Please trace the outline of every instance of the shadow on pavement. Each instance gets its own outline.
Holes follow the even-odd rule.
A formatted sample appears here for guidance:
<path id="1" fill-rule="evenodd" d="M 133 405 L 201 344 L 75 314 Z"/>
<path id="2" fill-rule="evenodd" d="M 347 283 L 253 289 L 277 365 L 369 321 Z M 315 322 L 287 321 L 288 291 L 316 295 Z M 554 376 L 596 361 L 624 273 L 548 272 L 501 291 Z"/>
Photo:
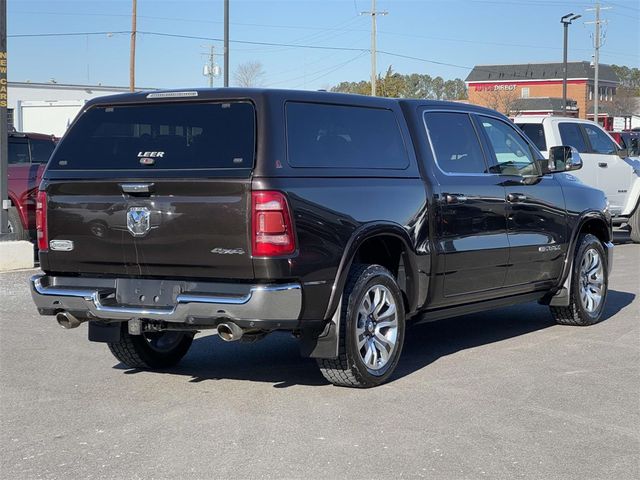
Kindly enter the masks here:
<path id="1" fill-rule="evenodd" d="M 297 340 L 289 334 L 278 332 L 267 337 L 263 340 L 252 344 L 222 342 L 215 334 L 196 338 L 188 354 L 178 366 L 158 373 L 190 376 L 190 383 L 226 379 L 273 383 L 274 388 L 284 388 L 296 385 L 320 386 L 328 384 L 319 371 L 314 360 L 300 357 Z M 547 307 L 536 304 L 521 305 L 413 326 L 409 326 L 401 359 L 390 383 L 423 368 L 440 358 L 466 349 L 501 341 L 547 328 L 556 325 Z M 636 296 L 630 293 L 610 290 L 604 315 L 605 321 L 630 304 Z M 124 369 L 126 374 L 134 374 L 141 371 L 136 369 L 128 369 L 121 363 L 113 368 Z"/>

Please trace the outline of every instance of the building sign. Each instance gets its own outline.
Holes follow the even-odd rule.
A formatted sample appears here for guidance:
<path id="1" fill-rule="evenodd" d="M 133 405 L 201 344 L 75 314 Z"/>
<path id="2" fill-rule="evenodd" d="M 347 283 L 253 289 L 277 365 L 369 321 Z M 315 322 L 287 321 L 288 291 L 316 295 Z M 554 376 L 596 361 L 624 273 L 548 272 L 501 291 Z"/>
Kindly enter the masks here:
<path id="1" fill-rule="evenodd" d="M 479 92 L 484 91 L 515 91 L 517 84 L 480 84 L 474 86 L 474 90 Z"/>
<path id="2" fill-rule="evenodd" d="M 7 108 L 7 55 L 6 51 L 0 51 L 0 108 Z"/>

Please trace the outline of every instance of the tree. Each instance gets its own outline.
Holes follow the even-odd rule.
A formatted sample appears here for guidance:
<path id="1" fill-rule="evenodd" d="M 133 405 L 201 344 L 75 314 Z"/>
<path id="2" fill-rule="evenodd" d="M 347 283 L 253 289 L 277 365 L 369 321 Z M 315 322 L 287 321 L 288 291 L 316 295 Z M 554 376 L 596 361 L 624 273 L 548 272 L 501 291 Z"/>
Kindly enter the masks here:
<path id="1" fill-rule="evenodd" d="M 465 82 L 458 78 L 446 81 L 441 77 L 433 78 L 427 74 L 414 73 L 405 75 L 393 71 L 392 66 L 388 66 L 384 76 L 379 75 L 377 81 L 377 95 L 386 97 L 455 100 L 467 99 L 467 91 Z M 357 82 L 342 82 L 331 88 L 331 92 L 352 93 L 370 95 L 371 87 L 370 81 L 364 81 Z"/>
<path id="2" fill-rule="evenodd" d="M 512 115 L 518 113 L 517 105 L 520 99 L 517 90 L 508 91 L 500 90 L 488 90 L 490 91 L 480 92 L 484 102 L 484 106 L 491 109 L 496 110 L 506 115 Z"/>
<path id="3" fill-rule="evenodd" d="M 238 86 L 243 87 L 253 87 L 260 86 L 264 77 L 265 73 L 261 62 L 257 61 L 251 61 L 238 65 L 233 76 Z"/>

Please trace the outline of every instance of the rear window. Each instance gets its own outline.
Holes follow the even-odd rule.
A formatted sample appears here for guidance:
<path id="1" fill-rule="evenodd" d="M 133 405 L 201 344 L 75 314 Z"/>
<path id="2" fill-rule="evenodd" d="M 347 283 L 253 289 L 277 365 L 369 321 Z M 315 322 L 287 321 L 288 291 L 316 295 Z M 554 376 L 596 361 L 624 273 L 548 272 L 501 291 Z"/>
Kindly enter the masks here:
<path id="1" fill-rule="evenodd" d="M 525 134 L 536 146 L 540 151 L 546 151 L 547 149 L 543 126 L 542 124 L 529 123 L 525 124 L 516 124 Z"/>
<path id="2" fill-rule="evenodd" d="M 81 116 L 62 141 L 49 168 L 54 169 L 206 169 L 216 168 L 235 169 L 253 167 L 255 146 L 255 115 L 253 105 L 247 102 L 225 103 L 183 103 L 143 105 L 101 106 L 92 108 Z"/>
<path id="3" fill-rule="evenodd" d="M 409 163 L 407 152 L 395 115 L 391 110 L 360 107 L 289 102 L 286 107 L 288 158 L 289 164 L 294 167 L 370 169 L 406 169 Z"/>

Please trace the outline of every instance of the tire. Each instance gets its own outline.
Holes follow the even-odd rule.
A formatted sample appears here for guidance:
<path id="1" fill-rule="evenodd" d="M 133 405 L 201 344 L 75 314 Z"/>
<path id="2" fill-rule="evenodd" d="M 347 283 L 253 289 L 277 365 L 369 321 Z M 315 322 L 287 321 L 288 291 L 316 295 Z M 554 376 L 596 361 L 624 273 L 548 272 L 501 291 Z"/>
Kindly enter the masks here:
<path id="1" fill-rule="evenodd" d="M 9 231 L 11 235 L 14 240 L 29 240 L 29 232 L 25 229 L 23 225 L 19 214 L 16 207 L 10 207 L 8 210 L 8 221 Z"/>
<path id="2" fill-rule="evenodd" d="M 394 277 L 387 269 L 378 265 L 354 265 L 349 275 L 342 299 L 339 335 L 339 346 L 338 357 L 334 359 L 316 359 L 322 374 L 328 381 L 337 386 L 364 388 L 374 387 L 383 383 L 391 376 L 397 365 L 401 354 L 405 331 L 405 314 L 403 297 Z M 357 346 L 360 337 L 361 348 Z"/>
<path id="3" fill-rule="evenodd" d="M 557 323 L 565 325 L 586 326 L 598 323 L 601 319 L 606 299 L 608 288 L 608 271 L 607 258 L 602 244 L 598 238 L 590 234 L 584 234 L 579 237 L 572 266 L 571 292 L 568 307 L 550 307 L 552 315 Z"/>
<path id="4" fill-rule="evenodd" d="M 630 227 L 630 234 L 631 240 L 635 243 L 640 243 L 640 203 L 635 209 L 628 222 L 628 226 Z"/>
<path id="5" fill-rule="evenodd" d="M 193 340 L 193 334 L 189 332 L 180 332 L 172 331 L 149 333 L 134 335 L 129 334 L 127 322 L 122 322 L 119 342 L 107 343 L 111 353 L 121 362 L 131 368 L 152 370 L 170 367 L 175 365 L 182 359 L 189 349 Z"/>

